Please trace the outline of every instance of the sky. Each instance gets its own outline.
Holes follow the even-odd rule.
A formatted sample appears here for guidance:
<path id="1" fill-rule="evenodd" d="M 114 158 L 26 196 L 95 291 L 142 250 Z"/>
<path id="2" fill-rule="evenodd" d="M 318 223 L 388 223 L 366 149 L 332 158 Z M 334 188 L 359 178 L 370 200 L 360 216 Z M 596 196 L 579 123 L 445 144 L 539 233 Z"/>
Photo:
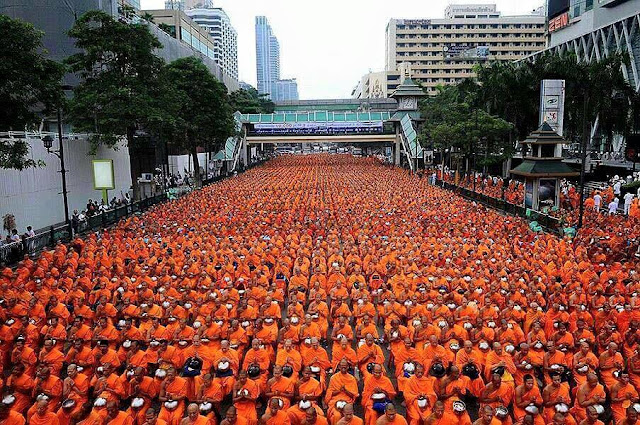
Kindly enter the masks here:
<path id="1" fill-rule="evenodd" d="M 444 10 L 448 4 L 473 4 L 496 3 L 499 11 L 504 15 L 527 14 L 543 4 L 545 0 L 496 0 L 492 1 L 462 0 L 214 0 L 214 7 L 222 7 L 229 16 L 232 24 L 238 33 L 238 58 L 240 79 L 256 87 L 255 16 L 263 15 L 267 17 L 280 44 L 281 56 L 281 78 L 297 78 L 300 99 L 350 98 L 352 90 L 367 71 L 384 71 L 385 57 L 385 29 L 390 18 L 436 19 L 444 17 Z M 164 9 L 164 0 L 141 0 L 141 9 Z"/>

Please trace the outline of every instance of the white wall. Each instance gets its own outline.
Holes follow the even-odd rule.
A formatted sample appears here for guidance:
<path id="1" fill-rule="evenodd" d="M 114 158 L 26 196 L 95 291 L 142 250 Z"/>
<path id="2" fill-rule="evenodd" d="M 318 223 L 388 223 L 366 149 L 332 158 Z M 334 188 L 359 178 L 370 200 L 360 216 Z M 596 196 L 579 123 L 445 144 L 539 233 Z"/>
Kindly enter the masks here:
<path id="1" fill-rule="evenodd" d="M 0 219 L 6 214 L 13 214 L 16 219 L 16 225 L 21 235 L 29 224 L 37 229 L 64 221 L 64 209 L 60 168 L 60 162 L 56 156 L 46 152 L 41 139 L 29 139 L 31 147 L 29 156 L 35 160 L 44 160 L 47 166 L 36 168 L 32 168 L 21 171 L 0 169 Z M 126 193 L 131 188 L 131 175 L 128 149 L 122 142 L 116 150 L 100 147 L 95 156 L 89 156 L 89 143 L 82 137 L 78 139 L 64 140 L 65 163 L 70 217 L 74 209 L 83 210 L 89 198 L 101 200 L 101 191 L 94 190 L 91 163 L 92 159 L 113 159 L 116 189 L 108 191 L 110 199 L 114 196 L 120 197 L 122 193 Z M 53 149 L 58 149 L 58 141 L 55 137 Z"/>
<path id="2" fill-rule="evenodd" d="M 168 158 L 169 169 L 169 173 L 176 175 L 179 173 L 184 178 L 184 170 L 190 171 L 193 174 L 194 169 L 192 155 L 170 155 Z M 204 168 L 206 163 L 206 153 L 198 153 L 198 161 L 200 167 Z"/>

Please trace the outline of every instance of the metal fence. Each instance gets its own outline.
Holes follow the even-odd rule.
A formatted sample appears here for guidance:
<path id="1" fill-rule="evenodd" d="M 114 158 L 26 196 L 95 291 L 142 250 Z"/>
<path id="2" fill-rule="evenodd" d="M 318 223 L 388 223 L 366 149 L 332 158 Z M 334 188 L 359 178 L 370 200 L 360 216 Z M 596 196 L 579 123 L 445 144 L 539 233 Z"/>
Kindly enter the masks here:
<path id="1" fill-rule="evenodd" d="M 532 223 L 538 223 L 532 227 L 540 226 L 544 231 L 562 234 L 564 229 L 560 220 L 547 214 L 546 214 L 526 208 L 523 206 L 510 203 L 503 199 L 493 197 L 477 192 L 440 180 L 436 180 L 435 183 L 438 186 L 451 191 L 469 200 L 475 201 L 490 208 L 529 220 Z"/>
<path id="2" fill-rule="evenodd" d="M 88 217 L 83 220 L 69 224 L 59 224 L 40 231 L 33 237 L 24 238 L 20 241 L 0 246 L 0 262 L 4 263 L 10 266 L 15 264 L 22 259 L 25 254 L 32 255 L 40 252 L 49 247 L 53 247 L 59 241 L 65 243 L 71 241 L 73 235 L 84 234 L 94 231 L 103 229 L 118 222 L 121 219 L 146 210 L 152 206 L 166 201 L 168 198 L 167 194 L 162 194 L 138 201 Z"/>

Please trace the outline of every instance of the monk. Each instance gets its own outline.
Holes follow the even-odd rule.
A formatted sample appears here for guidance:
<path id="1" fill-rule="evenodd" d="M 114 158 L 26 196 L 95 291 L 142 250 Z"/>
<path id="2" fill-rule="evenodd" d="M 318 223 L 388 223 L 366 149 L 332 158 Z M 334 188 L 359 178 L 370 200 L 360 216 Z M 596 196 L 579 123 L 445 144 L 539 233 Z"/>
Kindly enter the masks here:
<path id="1" fill-rule="evenodd" d="M 107 416 L 105 420 L 105 425 L 133 425 L 133 418 L 126 412 L 120 411 L 117 402 L 111 401 L 107 403 L 106 409 L 107 411 Z"/>
<path id="2" fill-rule="evenodd" d="M 491 380 L 485 387 L 479 400 L 482 406 L 489 406 L 493 408 L 501 406 L 508 406 L 512 401 L 514 397 L 514 390 L 512 386 L 507 383 L 502 382 L 502 378 L 500 374 L 494 372 L 491 376 Z"/>
<path id="3" fill-rule="evenodd" d="M 256 401 L 260 395 L 260 390 L 257 384 L 252 380 L 248 379 L 247 372 L 243 370 L 239 372 L 238 379 L 234 386 L 233 397 L 233 402 L 237 413 L 242 417 L 246 419 L 249 425 L 256 425 L 258 422 L 256 407 Z"/>
<path id="4" fill-rule="evenodd" d="M 11 409 L 11 406 L 4 403 L 0 403 L 0 425 L 25 425 L 26 421 L 23 415 L 15 410 Z"/>
<path id="5" fill-rule="evenodd" d="M 311 407 L 306 410 L 306 415 L 304 421 L 302 421 L 301 425 L 328 425 L 327 419 L 319 414 L 316 408 Z"/>
<path id="6" fill-rule="evenodd" d="M 445 412 L 444 407 L 444 403 L 438 399 L 433 406 L 433 413 L 424 421 L 424 425 L 442 425 L 457 424 L 458 422 L 457 418 L 451 413 Z"/>
<path id="7" fill-rule="evenodd" d="M 200 414 L 199 405 L 192 403 L 187 406 L 187 417 L 183 418 L 179 425 L 212 425 L 212 420 Z"/>
<path id="8" fill-rule="evenodd" d="M 535 383 L 535 381 L 532 375 L 526 374 L 523 379 L 523 384 L 515 388 L 515 397 L 513 409 L 513 413 L 516 421 L 522 421 L 526 413 L 524 409 L 531 404 L 541 407 L 543 401 L 542 396 L 538 387 Z"/>
<path id="9" fill-rule="evenodd" d="M 404 392 L 404 396 L 407 408 L 407 415 L 412 425 L 416 425 L 418 423 L 420 416 L 417 403 L 419 398 L 426 400 L 429 407 L 434 408 L 437 398 L 434 388 L 434 380 L 436 379 L 425 375 L 424 365 L 418 363 L 415 367 L 415 371 L 414 375 L 407 379 Z"/>
<path id="10" fill-rule="evenodd" d="M 220 425 L 247 425 L 248 423 L 246 419 L 242 417 L 238 417 L 236 408 L 234 406 L 230 406 L 227 410 L 224 419 L 220 423 Z"/>
<path id="11" fill-rule="evenodd" d="M 312 377 L 311 367 L 306 366 L 302 372 L 302 378 L 295 383 L 294 390 L 294 394 L 292 406 L 287 411 L 291 425 L 300 425 L 305 419 L 306 415 L 310 408 L 319 410 L 319 414 L 322 414 L 322 410 L 318 406 L 318 401 L 321 400 L 323 390 L 319 381 Z M 307 401 L 311 406 L 305 409 L 301 406 L 306 404 Z"/>
<path id="12" fill-rule="evenodd" d="M 187 395 L 187 379 L 178 376 L 175 368 L 171 367 L 167 370 L 165 379 L 161 382 L 158 399 L 162 404 L 158 418 L 164 421 L 169 425 L 179 425 L 185 409 L 184 401 Z"/>
<path id="13" fill-rule="evenodd" d="M 285 411 L 281 408 L 279 399 L 270 399 L 269 406 L 265 413 L 262 416 L 260 420 L 260 425 L 290 425 L 289 418 Z"/>
<path id="14" fill-rule="evenodd" d="M 11 410 L 15 411 L 22 414 L 31 404 L 33 389 L 35 384 L 33 378 L 25 373 L 26 369 L 24 363 L 18 363 L 13 368 L 6 382 L 7 391 L 13 394 L 15 398 L 14 403 L 10 406 Z"/>
<path id="15" fill-rule="evenodd" d="M 614 342 L 610 342 L 605 351 L 603 351 L 599 358 L 599 362 L 600 372 L 603 382 L 608 390 L 610 391 L 612 386 L 616 383 L 616 379 L 613 374 L 613 372 L 622 370 L 624 366 L 624 361 L 620 352 L 618 352 L 618 345 Z"/>
<path id="16" fill-rule="evenodd" d="M 354 415 L 354 411 L 352 403 L 347 403 L 342 410 L 342 417 L 337 421 L 335 425 L 365 425 L 362 419 Z"/>
<path id="17" fill-rule="evenodd" d="M 59 425 L 58 419 L 55 413 L 51 411 L 55 409 L 49 406 L 50 401 L 43 399 L 36 402 L 35 406 L 36 406 L 34 414 L 30 417 L 29 422 L 30 425 Z"/>
<path id="18" fill-rule="evenodd" d="M 590 373 L 587 377 L 587 382 L 577 389 L 575 404 L 571 411 L 577 421 L 584 421 L 587 417 L 586 409 L 591 406 L 601 404 L 605 402 L 606 396 L 604 388 L 598 381 L 597 375 Z"/>
<path id="19" fill-rule="evenodd" d="M 569 406 L 571 402 L 569 383 L 562 382 L 561 375 L 557 374 L 552 376 L 552 382 L 543 388 L 542 396 L 544 411 L 544 417 L 547 422 L 552 422 L 556 410 L 556 406 L 563 404 Z"/>
<path id="20" fill-rule="evenodd" d="M 69 415 L 74 416 L 81 412 L 83 406 L 88 400 L 88 393 L 90 381 L 88 377 L 77 370 L 77 365 L 72 364 L 67 367 L 67 377 L 64 379 L 63 384 L 62 399 L 66 400 L 70 399 L 75 401 L 75 406 Z"/>
<path id="21" fill-rule="evenodd" d="M 338 367 L 339 371 L 331 377 L 325 396 L 325 402 L 328 407 L 328 417 L 332 417 L 335 413 L 336 403 L 339 401 L 346 402 L 350 404 L 353 403 L 359 394 L 358 389 L 358 384 L 356 380 L 352 375 L 348 373 L 349 366 L 347 361 L 343 358 L 340 362 Z"/>
<path id="22" fill-rule="evenodd" d="M 371 397 L 374 395 L 379 395 L 383 394 L 385 397 L 381 402 L 393 400 L 396 394 L 396 391 L 391 381 L 387 376 L 383 376 L 383 370 L 381 364 L 374 364 L 373 373 L 368 376 L 364 375 L 364 388 L 362 394 L 362 403 L 365 410 L 365 425 L 374 425 L 378 418 L 378 414 L 373 408 L 375 400 Z"/>
<path id="23" fill-rule="evenodd" d="M 33 386 L 32 396 L 35 397 L 42 394 L 48 397 L 48 402 L 45 406 L 53 412 L 57 411 L 62 395 L 63 385 L 61 380 L 56 376 L 51 375 L 49 368 L 45 366 L 39 369 L 37 373 L 34 388 Z M 27 421 L 30 421 L 30 418 L 41 405 L 40 402 L 36 402 L 29 410 L 27 414 Z"/>
<path id="24" fill-rule="evenodd" d="M 483 407 L 479 413 L 479 418 L 472 425 L 500 425 L 501 421 L 494 417 L 494 409 L 489 405 Z"/>
<path id="25" fill-rule="evenodd" d="M 281 409 L 285 412 L 291 405 L 291 401 L 294 395 L 294 388 L 295 384 L 293 379 L 283 376 L 283 370 L 282 366 L 276 364 L 273 368 L 273 377 L 268 381 L 265 393 L 267 400 L 275 399 L 281 403 Z"/>
<path id="26" fill-rule="evenodd" d="M 385 413 L 376 420 L 376 425 L 407 425 L 407 422 L 405 418 L 398 414 L 395 407 L 392 403 L 388 403 L 385 408 Z"/>
<path id="27" fill-rule="evenodd" d="M 614 420 L 616 424 L 621 423 L 624 419 L 626 415 L 626 409 L 638 400 L 638 392 L 634 386 L 630 382 L 629 375 L 626 371 L 622 371 L 618 378 L 618 382 L 612 386 L 610 393 L 611 399 L 611 409 L 613 413 Z"/>

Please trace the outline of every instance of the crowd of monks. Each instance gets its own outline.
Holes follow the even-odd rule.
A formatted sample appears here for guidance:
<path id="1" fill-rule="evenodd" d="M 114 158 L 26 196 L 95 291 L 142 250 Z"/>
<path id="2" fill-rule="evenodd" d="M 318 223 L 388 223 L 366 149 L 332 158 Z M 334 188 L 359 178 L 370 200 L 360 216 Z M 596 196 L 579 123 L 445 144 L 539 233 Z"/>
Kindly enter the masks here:
<path id="1" fill-rule="evenodd" d="M 639 407 L 640 357 L 638 346 L 640 275 L 635 257 L 623 262 L 585 238 L 570 240 L 531 231 L 525 221 L 478 206 L 405 171 L 345 155 L 312 155 L 277 158 L 234 178 L 227 179 L 123 221 L 116 226 L 24 260 L 14 269 L 0 268 L 0 389 L 0 425 L 390 425 L 637 424 Z"/>

